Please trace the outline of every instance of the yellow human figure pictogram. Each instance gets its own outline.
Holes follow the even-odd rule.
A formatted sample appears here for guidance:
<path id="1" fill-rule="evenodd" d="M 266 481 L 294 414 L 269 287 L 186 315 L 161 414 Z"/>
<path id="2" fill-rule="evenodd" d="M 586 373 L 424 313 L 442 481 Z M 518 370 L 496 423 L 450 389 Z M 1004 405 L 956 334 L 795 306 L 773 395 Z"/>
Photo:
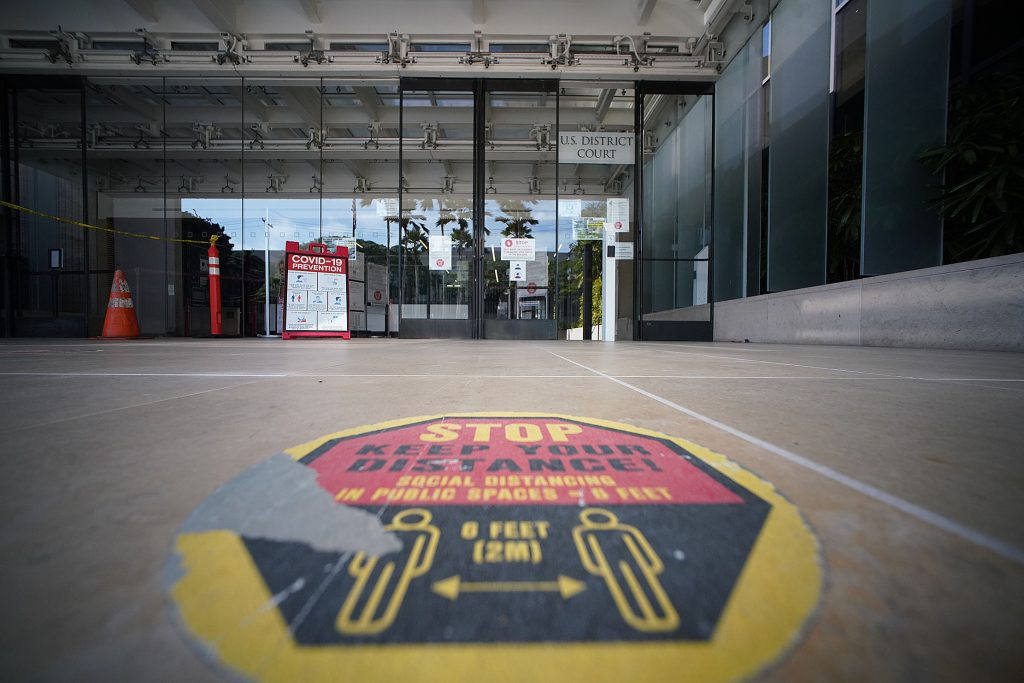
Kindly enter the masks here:
<path id="1" fill-rule="evenodd" d="M 392 556 L 368 556 L 362 552 L 355 555 L 348 565 L 349 575 L 356 579 L 345 600 L 336 620 L 336 627 L 341 633 L 353 635 L 371 635 L 381 633 L 393 624 L 412 580 L 426 573 L 432 565 L 440 535 L 439 529 L 431 524 L 432 516 L 426 509 L 414 508 L 397 513 L 384 529 L 398 534 L 403 543 L 403 550 Z"/>
<path id="2" fill-rule="evenodd" d="M 641 632 L 665 632 L 675 630 L 679 624 L 679 617 L 658 578 L 664 569 L 664 565 L 642 533 L 636 527 L 620 523 L 616 515 L 609 511 L 598 508 L 589 508 L 580 513 L 581 524 L 573 529 L 572 535 L 583 566 L 590 573 L 603 578 L 617 608 L 628 625 Z M 614 556 L 624 554 L 626 558 Z"/>

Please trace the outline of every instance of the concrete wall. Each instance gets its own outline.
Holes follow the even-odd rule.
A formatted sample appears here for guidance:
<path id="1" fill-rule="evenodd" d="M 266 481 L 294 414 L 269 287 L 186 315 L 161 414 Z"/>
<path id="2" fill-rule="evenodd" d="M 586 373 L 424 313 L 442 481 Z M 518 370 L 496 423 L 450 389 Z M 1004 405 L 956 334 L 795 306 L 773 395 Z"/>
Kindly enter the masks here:
<path id="1" fill-rule="evenodd" d="M 829 344 L 1024 351 L 1024 253 L 913 271 L 723 302 L 715 303 L 714 340 L 722 341 Z"/>

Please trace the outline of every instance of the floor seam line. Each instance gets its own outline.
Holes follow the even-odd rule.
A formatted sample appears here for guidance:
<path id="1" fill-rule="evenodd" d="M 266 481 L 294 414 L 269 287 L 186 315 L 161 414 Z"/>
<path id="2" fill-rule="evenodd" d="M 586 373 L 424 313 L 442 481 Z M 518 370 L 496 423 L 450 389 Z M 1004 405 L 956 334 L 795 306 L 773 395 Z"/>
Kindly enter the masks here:
<path id="1" fill-rule="evenodd" d="M 9 430 L 0 430 L 0 433 L 15 433 L 27 429 L 34 429 L 51 426 L 65 422 L 90 418 L 136 408 L 148 406 L 168 401 L 193 397 L 227 389 L 245 386 L 264 381 L 272 378 L 266 378 L 226 386 L 213 388 L 187 394 L 159 399 L 152 401 L 114 408 L 78 416 L 73 416 L 45 423 L 29 425 Z"/>
<path id="2" fill-rule="evenodd" d="M 903 499 L 876 487 L 848 476 L 834 469 L 754 436 L 602 372 L 550 351 L 545 350 L 550 354 L 613 382 L 769 452 L 795 464 L 810 470 L 843 486 L 891 507 L 920 521 L 987 549 L 1004 558 L 1024 566 L 1024 550 L 1009 543 Z"/>
<path id="3" fill-rule="evenodd" d="M 786 363 L 779 361 L 774 361 L 733 357 L 714 354 L 698 353 L 691 353 L 669 349 L 656 349 L 663 352 L 678 355 L 715 358 L 743 362 L 778 365 L 845 373 L 897 378 L 906 379 L 904 376 L 887 373 L 864 371 L 850 370 L 839 368 L 832 368 L 820 366 L 813 366 L 798 364 Z"/>

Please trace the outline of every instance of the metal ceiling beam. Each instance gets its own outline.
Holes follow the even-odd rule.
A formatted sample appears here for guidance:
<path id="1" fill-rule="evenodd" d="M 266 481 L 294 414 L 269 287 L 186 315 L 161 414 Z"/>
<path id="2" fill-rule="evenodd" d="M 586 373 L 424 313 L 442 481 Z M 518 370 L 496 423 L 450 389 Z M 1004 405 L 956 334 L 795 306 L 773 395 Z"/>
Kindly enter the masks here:
<path id="1" fill-rule="evenodd" d="M 239 87 L 231 87 L 227 90 L 236 98 L 243 102 L 244 110 L 247 120 L 252 113 L 260 122 L 265 122 L 267 115 L 267 108 L 259 99 L 249 92 Z"/>
<path id="2" fill-rule="evenodd" d="M 604 89 L 598 99 L 594 114 L 596 123 L 603 124 L 613 101 L 615 93 L 615 89 Z"/>
<path id="3" fill-rule="evenodd" d="M 353 93 L 367 111 L 370 116 L 370 120 L 377 120 L 380 111 L 383 106 L 379 96 L 374 88 L 369 86 L 352 86 Z"/>
<path id="4" fill-rule="evenodd" d="M 640 7 L 639 6 L 640 11 L 638 25 L 645 26 L 648 24 L 651 15 L 657 3 L 657 0 L 641 0 Z"/>
<path id="5" fill-rule="evenodd" d="M 357 160 L 351 159 L 346 159 L 338 159 L 337 161 L 346 167 L 354 177 L 360 177 L 367 178 L 368 174 L 365 166 Z"/>
<path id="6" fill-rule="evenodd" d="M 160 21 L 156 9 L 156 0 L 125 0 L 123 1 L 143 19 L 148 22 L 154 23 Z"/>
<path id="7" fill-rule="evenodd" d="M 279 159 L 265 159 L 264 162 L 268 168 L 274 175 L 283 176 L 287 176 L 289 175 L 283 162 Z"/>
<path id="8" fill-rule="evenodd" d="M 104 96 L 113 98 L 120 103 L 121 107 L 139 115 L 142 120 L 136 123 L 158 122 L 163 120 L 163 113 L 160 106 L 147 104 L 125 88 L 113 89 L 104 88 L 103 91 Z M 107 119 L 96 119 L 92 119 L 107 122 Z"/>
<path id="9" fill-rule="evenodd" d="M 289 108 L 299 113 L 301 118 L 296 124 L 310 127 L 320 127 L 322 115 L 319 98 L 314 101 L 305 88 L 298 89 L 293 87 L 282 87 L 279 91 L 280 96 L 286 100 Z"/>
<path id="10" fill-rule="evenodd" d="M 606 191 L 612 183 L 614 181 L 627 170 L 627 165 L 621 164 L 613 168 L 612 170 L 603 182 Z"/>
<path id="11" fill-rule="evenodd" d="M 239 107 L 170 107 L 166 108 L 167 126 L 189 126 L 196 121 L 211 123 L 224 127 L 235 127 L 240 125 Z M 417 126 L 421 123 L 436 123 L 444 127 L 472 125 L 472 111 L 444 108 L 408 108 L 405 113 L 406 126 Z M 320 121 L 319 110 L 315 103 L 310 103 L 303 114 L 299 106 L 293 108 L 289 102 L 289 107 L 267 107 L 261 120 L 272 127 L 299 127 L 318 126 Z M 147 118 L 130 108 L 111 106 L 89 107 L 90 120 L 103 121 L 111 125 L 131 125 L 160 119 Z M 536 108 L 497 108 L 492 110 L 491 120 L 494 125 L 529 130 L 537 114 Z M 326 108 L 323 113 L 324 125 L 353 128 L 362 132 L 367 122 L 366 113 L 356 108 Z M 43 106 L 40 118 L 48 123 L 75 124 L 80 118 L 78 106 Z M 583 108 L 563 108 L 559 118 L 562 126 L 581 125 L 594 126 L 594 111 Z M 634 113 L 629 109 L 609 109 L 603 122 L 606 127 L 632 127 Z M 384 128 L 398 128 L 398 108 L 386 107 L 378 118 Z"/>
<path id="12" fill-rule="evenodd" d="M 307 20 L 314 24 L 321 24 L 322 21 L 320 13 L 319 2 L 316 0 L 298 0 L 300 6 Z"/>
<path id="13" fill-rule="evenodd" d="M 230 33 L 235 33 L 237 28 L 237 10 L 234 0 L 192 0 L 196 6 L 218 31 Z"/>

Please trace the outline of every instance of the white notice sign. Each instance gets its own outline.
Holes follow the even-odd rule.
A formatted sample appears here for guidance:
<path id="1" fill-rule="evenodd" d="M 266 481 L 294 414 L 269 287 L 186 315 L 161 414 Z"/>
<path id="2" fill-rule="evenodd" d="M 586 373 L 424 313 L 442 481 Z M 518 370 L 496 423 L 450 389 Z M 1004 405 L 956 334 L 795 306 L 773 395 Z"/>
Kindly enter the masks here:
<path id="1" fill-rule="evenodd" d="M 574 164 L 634 164 L 634 135 L 629 133 L 592 132 L 582 131 L 566 131 L 559 134 L 558 156 L 559 163 Z"/>
<path id="2" fill-rule="evenodd" d="M 560 217 L 575 218 L 581 217 L 582 209 L 582 200 L 578 199 L 560 199 L 558 203 L 558 209 Z"/>
<path id="3" fill-rule="evenodd" d="M 615 254 L 615 260 L 634 260 L 634 242 L 614 242 Z"/>
<path id="4" fill-rule="evenodd" d="M 605 220 L 598 218 L 582 218 L 573 220 L 573 240 L 579 241 L 590 240 L 601 240 L 603 237 L 603 232 L 605 228 Z"/>
<path id="5" fill-rule="evenodd" d="M 525 282 L 527 278 L 526 270 L 527 262 L 525 261 L 509 261 L 509 281 L 516 282 Z"/>
<path id="6" fill-rule="evenodd" d="M 629 231 L 629 200 L 626 198 L 609 198 L 607 201 L 607 208 L 606 229 L 617 233 Z"/>
<path id="7" fill-rule="evenodd" d="M 387 280 L 387 272 L 385 266 L 368 263 L 366 269 L 366 300 L 368 304 L 382 306 L 388 303 Z"/>
<path id="8" fill-rule="evenodd" d="M 398 216 L 398 198 L 382 198 L 375 200 L 377 216 L 382 218 Z"/>
<path id="9" fill-rule="evenodd" d="M 502 238 L 501 247 L 501 260 L 506 260 L 533 261 L 535 258 L 535 248 L 536 240 L 532 238 Z"/>
<path id="10" fill-rule="evenodd" d="M 363 254 L 357 252 L 354 256 L 349 258 L 349 280 L 364 281 L 365 277 L 364 272 L 365 260 Z"/>
<path id="11" fill-rule="evenodd" d="M 356 259 L 358 245 L 355 237 L 340 237 L 335 240 L 335 246 L 342 246 L 348 248 L 348 257 L 350 262 Z"/>
<path id="12" fill-rule="evenodd" d="M 428 239 L 428 257 L 429 269 L 435 271 L 447 271 L 451 269 L 452 255 L 452 238 L 447 235 L 430 235 Z"/>
<path id="13" fill-rule="evenodd" d="M 365 290 L 363 282 L 353 281 L 348 284 L 350 284 L 350 294 L 349 301 L 350 311 L 365 311 Z M 335 310 L 331 306 L 329 301 L 329 310 Z"/>

